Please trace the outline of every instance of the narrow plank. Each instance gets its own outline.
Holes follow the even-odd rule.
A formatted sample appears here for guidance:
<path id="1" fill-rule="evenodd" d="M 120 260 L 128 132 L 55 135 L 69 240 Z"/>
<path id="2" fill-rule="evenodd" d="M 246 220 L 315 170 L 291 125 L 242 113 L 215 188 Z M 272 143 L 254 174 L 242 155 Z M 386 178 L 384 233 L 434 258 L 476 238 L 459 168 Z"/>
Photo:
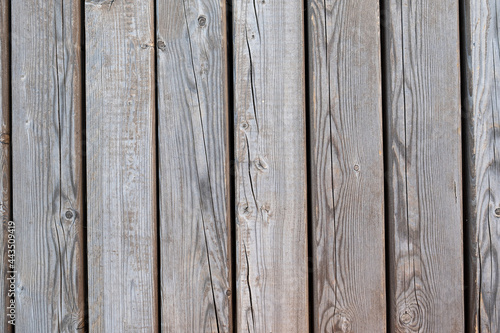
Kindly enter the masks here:
<path id="1" fill-rule="evenodd" d="M 462 210 L 461 123 L 459 42 L 458 27 L 458 2 L 452 0 L 434 1 L 411 1 L 387 0 L 383 3 L 387 11 L 385 56 L 386 70 L 387 124 L 388 212 L 390 243 L 389 249 L 391 328 L 394 332 L 462 332 L 464 328 Z"/>
<path id="2" fill-rule="evenodd" d="M 236 212 L 237 280 L 237 332 L 308 332 L 307 241 L 306 222 L 305 99 L 303 13 L 303 2 L 298 0 L 286 1 L 242 0 L 233 2 L 235 105 Z"/>
<path id="3" fill-rule="evenodd" d="M 335 0 L 308 0 L 310 99 L 311 177 L 313 225 L 312 243 L 313 255 L 313 286 L 314 328 L 316 332 L 384 332 L 386 328 L 384 229 L 384 179 L 382 129 L 382 106 L 379 7 L 378 1 L 350 2 Z"/>
<path id="4" fill-rule="evenodd" d="M 111 0 L 85 0 L 86 66 L 86 99 L 87 157 L 89 292 L 89 326 L 91 332 L 154 332 L 158 330 L 157 296 L 156 227 L 155 113 L 154 76 L 154 2 L 134 0 L 115 1 Z"/>
<path id="5" fill-rule="evenodd" d="M 470 332 L 500 332 L 500 300 L 499 271 L 500 231 L 498 224 L 500 216 L 500 162 L 496 156 L 500 156 L 500 137 L 498 133 L 500 114 L 500 96 L 497 92 L 500 87 L 500 77 L 495 73 L 500 72 L 500 50 L 498 21 L 500 16 L 499 2 L 495 0 L 486 0 L 474 1 L 464 0 L 462 4 L 464 9 L 464 32 L 466 58 L 462 60 L 466 65 L 466 76 L 464 96 L 466 116 L 466 132 L 468 169 L 464 175 L 468 192 L 467 218 L 468 242 L 469 253 L 467 253 L 470 264 L 469 271 L 470 275 L 468 289 L 469 302 L 467 308 L 468 320 Z"/>
<path id="6" fill-rule="evenodd" d="M 227 111 L 228 111 L 225 24 L 225 0 L 157 0 L 157 61 L 159 144 L 161 296 L 162 332 L 231 332 L 231 281 L 229 193 Z"/>
<path id="7" fill-rule="evenodd" d="M 0 235 L 0 278 L 2 279 L 0 286 L 0 308 L 5 310 L 5 315 L 0 317 L 0 327 L 4 332 L 9 333 L 13 327 L 7 322 L 15 318 L 7 315 L 14 315 L 8 307 L 12 307 L 9 291 L 10 284 L 8 278 L 10 279 L 12 270 L 8 261 L 10 257 L 15 259 L 15 244 L 8 244 L 8 231 L 13 229 L 9 226 L 12 216 L 11 179 L 11 151 L 10 128 L 10 113 L 11 109 L 10 86 L 10 2 L 6 0 L 0 0 L 0 108 L 0 187 L 0 217 L 2 224 L 2 235 Z"/>
<path id="8" fill-rule="evenodd" d="M 16 266 L 17 274 L 16 303 L 16 330 L 20 332 L 51 332 L 55 331 L 76 332 L 84 327 L 84 299 L 85 277 L 83 271 L 83 205 L 81 139 L 82 86 L 80 40 L 81 30 L 81 3 L 75 0 L 62 2 L 53 0 L 41 0 L 12 1 L 12 129 L 13 203 L 13 216 L 16 223 Z"/>

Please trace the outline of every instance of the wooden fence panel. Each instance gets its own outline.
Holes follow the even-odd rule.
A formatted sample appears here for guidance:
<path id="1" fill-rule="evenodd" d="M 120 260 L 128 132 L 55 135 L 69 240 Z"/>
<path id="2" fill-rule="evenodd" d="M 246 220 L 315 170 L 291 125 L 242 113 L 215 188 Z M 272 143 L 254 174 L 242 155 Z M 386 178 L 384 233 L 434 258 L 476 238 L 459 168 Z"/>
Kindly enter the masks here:
<path id="1" fill-rule="evenodd" d="M 391 327 L 396 332 L 462 332 L 464 325 L 463 279 L 461 135 L 460 76 L 458 25 L 459 15 L 457 2 L 452 0 L 434 1 L 408 1 L 388 0 L 384 2 L 386 19 L 386 65 L 387 129 L 388 207 L 390 245 L 389 254 Z"/>
<path id="2" fill-rule="evenodd" d="M 237 263 L 237 332 L 308 332 L 308 320 L 306 201 L 305 99 L 303 13 L 303 2 L 296 0 L 286 1 L 238 0 L 233 3 L 235 104 L 236 211 Z"/>
<path id="3" fill-rule="evenodd" d="M 0 285 L 0 308 L 5 310 L 6 315 L 0 318 L 0 328 L 7 333 L 11 332 L 12 326 L 7 322 L 11 319 L 7 315 L 11 314 L 11 310 L 7 308 L 11 306 L 9 292 L 10 280 L 7 279 L 12 275 L 12 268 L 8 262 L 10 253 L 12 261 L 12 256 L 15 250 L 12 246 L 8 247 L 8 234 L 9 222 L 12 218 L 11 177 L 11 153 L 10 124 L 11 100 L 10 96 L 11 90 L 10 83 L 10 2 L 6 0 L 0 0 L 0 89 L 0 171 L 0 217 L 2 224 L 0 239 L 0 277 L 3 279 Z"/>
<path id="4" fill-rule="evenodd" d="M 464 178 L 468 190 L 467 201 L 467 213 L 468 247 L 469 279 L 468 292 L 469 300 L 466 312 L 469 316 L 470 332 L 500 332 L 500 306 L 499 271 L 500 231 L 498 220 L 500 216 L 500 162 L 498 158 L 500 151 L 499 121 L 500 117 L 500 97 L 497 92 L 500 87 L 500 66 L 500 49 L 498 23 L 500 12 L 498 1 L 492 0 L 471 1 L 464 0 L 464 37 L 466 53 L 464 59 L 466 77 L 464 90 L 466 118 L 466 134 L 468 166 Z"/>
<path id="5" fill-rule="evenodd" d="M 220 0 L 157 0 L 157 21 L 158 115 L 160 207 L 161 308 L 162 330 L 166 332 L 231 332 L 231 276 L 229 194 L 229 161 L 227 121 L 227 88 L 225 22 L 225 2 Z"/>
<path id="6" fill-rule="evenodd" d="M 11 306 L 9 293 L 11 272 L 13 270 L 9 262 L 9 253 L 11 262 L 15 251 L 15 243 L 8 244 L 8 230 L 13 230 L 9 223 L 12 218 L 11 177 L 11 153 L 10 124 L 11 100 L 10 95 L 11 91 L 10 82 L 10 1 L 6 0 L 0 0 L 0 108 L 1 106 L 0 115 L 0 220 L 2 224 L 0 239 L 0 278 L 2 278 L 2 282 L 0 282 L 0 309 L 4 309 L 6 315 L 0 317 L 0 329 L 7 333 L 11 332 L 12 326 L 7 322 L 13 318 L 7 316 L 12 314 L 9 308 Z"/>
<path id="7" fill-rule="evenodd" d="M 155 156 L 154 7 L 154 1 L 127 0 L 121 1 L 86 0 L 85 6 L 86 56 L 86 94 L 87 164 L 89 287 L 89 323 L 91 332 L 152 332 L 158 329 L 156 218 L 157 205 Z"/>
<path id="8" fill-rule="evenodd" d="M 83 271 L 83 204 L 81 138 L 81 92 L 82 88 L 80 42 L 81 8 L 80 1 L 48 1 L 25 0 L 12 2 L 12 113 L 13 177 L 13 209 L 16 226 L 16 268 L 17 272 L 16 305 L 16 331 L 21 332 L 75 332 L 82 328 L 84 317 L 84 295 L 85 277 Z"/>
<path id="9" fill-rule="evenodd" d="M 382 102 L 379 15 L 379 1 L 349 2 L 334 0 L 310 0 L 308 13 L 309 35 L 310 111 L 310 139 L 312 206 L 312 223 L 314 326 L 316 332 L 350 331 L 355 332 L 384 332 L 386 328 L 384 228 L 384 180 L 382 130 Z"/>

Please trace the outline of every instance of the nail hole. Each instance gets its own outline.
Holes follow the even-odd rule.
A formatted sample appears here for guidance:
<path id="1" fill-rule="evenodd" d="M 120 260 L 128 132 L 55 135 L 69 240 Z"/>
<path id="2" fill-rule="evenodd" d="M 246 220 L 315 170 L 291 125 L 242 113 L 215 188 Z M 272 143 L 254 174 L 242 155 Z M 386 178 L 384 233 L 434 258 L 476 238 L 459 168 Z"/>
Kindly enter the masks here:
<path id="1" fill-rule="evenodd" d="M 360 167 L 359 169 L 359 165 L 355 164 L 357 165 L 354 165 L 354 169 L 355 171 L 359 171 Z"/>
<path id="2" fill-rule="evenodd" d="M 495 211 L 495 215 L 498 217 L 500 217 L 500 208 L 496 208 Z"/>

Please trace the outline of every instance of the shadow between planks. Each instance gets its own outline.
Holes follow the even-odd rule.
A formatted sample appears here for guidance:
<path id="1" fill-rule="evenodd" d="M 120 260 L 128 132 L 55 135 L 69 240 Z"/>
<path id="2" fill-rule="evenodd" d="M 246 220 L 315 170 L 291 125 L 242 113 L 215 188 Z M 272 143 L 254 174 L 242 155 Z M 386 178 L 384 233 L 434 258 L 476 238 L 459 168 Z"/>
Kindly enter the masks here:
<path id="1" fill-rule="evenodd" d="M 499 55 L 497 18 L 498 0 L 425 1 L 255 0 L 67 0 L 0 0 L 0 116 L 1 217 L 3 223 L 0 306 L 4 308 L 12 301 L 7 295 L 9 220 L 16 224 L 16 332 L 129 332 L 497 332 L 499 319 L 497 235 L 498 202 L 497 128 L 498 106 L 496 66 Z M 5 332 L 15 331 L 2 315 L 0 325 Z"/>

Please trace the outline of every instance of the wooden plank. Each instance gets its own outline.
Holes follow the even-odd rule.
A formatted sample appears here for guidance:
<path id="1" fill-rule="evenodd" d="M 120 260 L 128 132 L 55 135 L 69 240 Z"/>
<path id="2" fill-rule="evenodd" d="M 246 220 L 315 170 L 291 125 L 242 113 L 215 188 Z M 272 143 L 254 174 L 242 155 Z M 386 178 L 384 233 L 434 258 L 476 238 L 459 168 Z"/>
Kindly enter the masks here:
<path id="1" fill-rule="evenodd" d="M 91 332 L 152 332 L 158 330 L 157 297 L 156 200 L 155 137 L 154 26 L 154 2 L 135 0 L 114 1 L 110 0 L 85 0 L 86 59 L 86 93 L 88 223 L 89 291 L 89 324 Z"/>
<path id="2" fill-rule="evenodd" d="M 226 50 L 225 27 L 225 0 L 157 0 L 157 64 L 159 132 L 161 272 L 161 327 L 164 332 L 231 332 L 231 293 L 229 189 L 229 162 L 227 120 L 228 103 L 227 98 Z"/>
<path id="3" fill-rule="evenodd" d="M 11 302 L 12 297 L 9 294 L 11 271 L 13 271 L 9 265 L 9 256 L 15 256 L 15 244 L 8 244 L 8 235 L 13 226 L 8 224 L 12 218 L 11 177 L 11 157 L 10 122 L 11 102 L 10 93 L 11 93 L 10 84 L 10 2 L 6 0 L 0 0 L 0 108 L 0 184 L 0 217 L 2 224 L 2 234 L 0 237 L 0 277 L 2 280 L 0 286 L 0 308 L 5 310 L 5 315 L 0 317 L 0 327 L 4 332 L 9 333 L 13 327 L 8 321 L 14 319 L 15 306 Z M 7 308 L 12 306 L 13 310 Z"/>
<path id="4" fill-rule="evenodd" d="M 236 212 L 237 280 L 237 332 L 308 332 L 308 315 L 306 203 L 305 99 L 303 13 L 303 2 L 298 0 L 284 1 L 242 0 L 233 2 L 235 105 Z"/>
<path id="5" fill-rule="evenodd" d="M 80 40 L 81 32 L 81 5 L 79 1 L 48 1 L 25 0 L 12 2 L 12 124 L 13 202 L 14 220 L 16 224 L 16 268 L 17 272 L 16 301 L 16 330 L 20 332 L 51 332 L 55 331 L 76 332 L 84 327 L 84 299 L 85 277 L 83 267 L 83 234 L 82 223 L 84 219 L 82 181 L 81 135 L 82 89 Z"/>
<path id="6" fill-rule="evenodd" d="M 391 329 L 396 332 L 462 332 L 464 327 L 462 217 L 462 183 L 460 76 L 458 19 L 458 2 L 452 0 L 434 1 L 412 1 L 386 0 L 384 4 L 387 16 L 385 53 L 387 100 L 387 127 L 388 209 L 390 244 L 389 250 Z"/>
<path id="7" fill-rule="evenodd" d="M 314 329 L 318 332 L 384 332 L 386 328 L 384 226 L 384 179 L 382 129 L 382 107 L 379 8 L 379 1 L 349 2 L 337 0 L 310 0 L 308 9 L 309 43 L 311 169 L 313 229 L 312 233 L 313 271 Z"/>
<path id="8" fill-rule="evenodd" d="M 500 332 L 500 304 L 499 267 L 500 235 L 498 225 L 500 214 L 500 164 L 497 156 L 500 156 L 500 137 L 498 133 L 500 114 L 500 97 L 497 92 L 500 87 L 500 77 L 495 73 L 500 72 L 500 49 L 498 25 L 500 14 L 499 2 L 495 0 L 470 1 L 464 0 L 462 4 L 464 9 L 464 34 L 466 57 L 463 61 L 466 65 L 465 70 L 466 77 L 464 95 L 466 118 L 466 131 L 468 168 L 464 176 L 468 192 L 467 203 L 468 258 L 470 265 L 468 291 L 469 302 L 467 308 L 468 320 L 470 332 Z"/>

